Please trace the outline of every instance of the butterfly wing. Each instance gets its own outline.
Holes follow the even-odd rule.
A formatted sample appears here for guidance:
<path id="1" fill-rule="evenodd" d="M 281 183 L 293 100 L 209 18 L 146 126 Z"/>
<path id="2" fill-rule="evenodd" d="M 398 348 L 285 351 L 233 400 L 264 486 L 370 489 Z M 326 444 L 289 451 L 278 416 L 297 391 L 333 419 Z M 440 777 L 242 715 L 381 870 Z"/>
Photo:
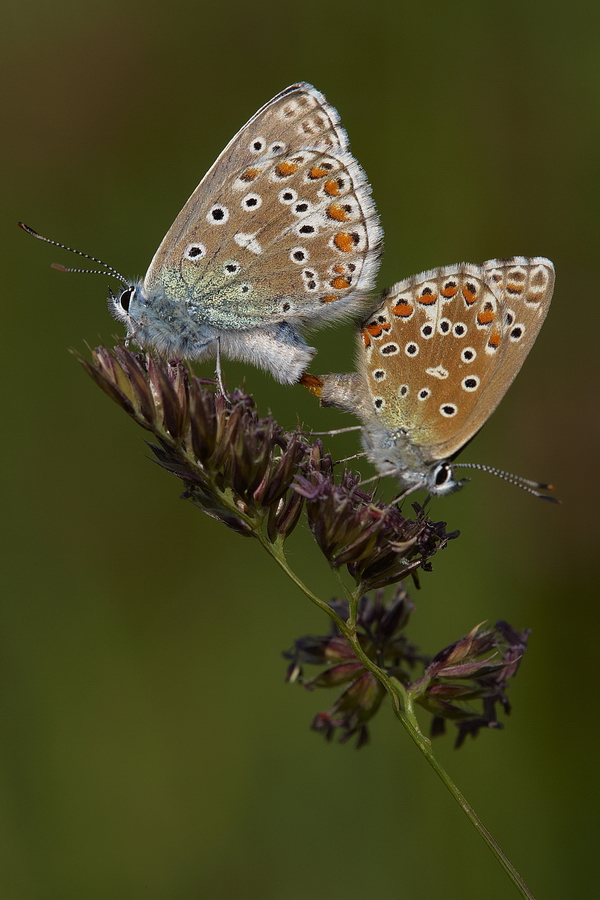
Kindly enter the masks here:
<path id="1" fill-rule="evenodd" d="M 388 432 L 404 429 L 410 442 L 418 446 L 425 460 L 433 461 L 450 458 L 475 434 L 495 409 L 518 372 L 540 329 L 549 308 L 554 284 L 554 269 L 551 262 L 542 258 L 515 257 L 507 260 L 491 260 L 479 266 L 466 263 L 428 271 L 401 282 L 384 292 L 382 305 L 363 325 L 360 347 L 360 367 L 365 373 L 373 410 L 382 428 Z"/>
<path id="2" fill-rule="evenodd" d="M 365 296 L 373 285 L 381 249 L 381 232 L 365 175 L 348 150 L 347 138 L 335 109 L 310 84 L 296 84 L 274 97 L 238 132 L 198 186 L 178 216 L 155 255 L 143 284 L 146 296 L 165 294 L 172 299 L 188 302 L 190 315 L 218 327 L 239 329 L 286 320 L 304 324 L 364 310 Z"/>
<path id="3" fill-rule="evenodd" d="M 482 409 L 478 410 L 479 418 L 475 425 L 474 434 L 486 420 L 485 409 L 489 410 L 488 416 L 495 410 L 518 373 L 534 343 L 545 319 L 552 299 L 555 281 L 555 270 L 551 261 L 542 257 L 532 258 L 517 257 L 506 260 L 490 260 L 483 264 L 487 279 L 494 285 L 499 299 L 499 308 L 501 319 L 495 326 L 492 322 L 489 341 L 496 347 L 501 327 L 501 338 L 497 365 L 482 390 Z"/>

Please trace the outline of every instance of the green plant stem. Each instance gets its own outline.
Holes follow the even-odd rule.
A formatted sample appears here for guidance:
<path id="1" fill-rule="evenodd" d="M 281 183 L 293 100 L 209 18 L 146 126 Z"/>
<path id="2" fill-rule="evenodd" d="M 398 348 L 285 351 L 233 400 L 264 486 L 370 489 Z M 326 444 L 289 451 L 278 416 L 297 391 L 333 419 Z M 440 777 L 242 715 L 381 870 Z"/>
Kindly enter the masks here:
<path id="1" fill-rule="evenodd" d="M 301 580 L 289 566 L 283 548 L 279 545 L 274 544 L 260 534 L 256 534 L 262 545 L 281 568 L 303 593 L 317 606 L 331 618 L 339 629 L 345 634 L 346 628 L 346 623 L 332 610 L 330 606 L 315 595 L 310 590 Z"/>
<path id="2" fill-rule="evenodd" d="M 338 617 L 328 605 L 314 594 L 289 567 L 285 554 L 281 546 L 274 545 L 261 535 L 257 535 L 261 543 L 276 562 L 304 594 L 333 620 L 340 631 L 350 644 L 356 656 L 384 687 L 391 699 L 394 713 L 400 721 L 408 734 L 471 822 L 519 892 L 527 900 L 535 900 L 534 896 L 503 851 L 433 753 L 430 741 L 420 730 L 414 709 L 411 695 L 397 679 L 391 678 L 364 653 L 356 632 L 356 618 L 360 589 L 350 592 L 337 573 L 349 601 L 350 616 L 347 622 Z"/>
<path id="3" fill-rule="evenodd" d="M 444 784 L 478 832 L 522 896 L 528 900 L 535 900 L 534 896 L 527 886 L 524 881 L 491 834 L 433 753 L 430 741 L 422 735 L 416 723 L 416 717 L 412 708 L 411 699 L 408 695 L 408 709 L 407 714 L 395 706 L 394 711 L 407 732 L 420 749 L 430 765 Z M 398 682 L 405 694 L 403 686 Z"/>

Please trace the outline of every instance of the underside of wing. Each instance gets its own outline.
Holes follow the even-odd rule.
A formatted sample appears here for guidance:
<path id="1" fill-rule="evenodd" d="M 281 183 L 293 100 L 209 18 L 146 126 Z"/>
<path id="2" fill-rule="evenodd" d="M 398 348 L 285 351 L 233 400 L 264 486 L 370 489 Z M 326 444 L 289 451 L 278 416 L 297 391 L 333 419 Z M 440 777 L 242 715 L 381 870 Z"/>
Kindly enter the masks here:
<path id="1" fill-rule="evenodd" d="M 376 275 L 381 248 L 381 230 L 364 173 L 348 151 L 346 136 L 336 111 L 310 85 L 297 85 L 283 92 L 263 107 L 238 133 L 207 174 L 177 218 L 155 256 L 144 282 L 146 294 L 163 291 L 196 307 L 200 317 L 219 327 L 246 327 L 283 318 L 309 323 L 362 310 Z"/>
<path id="2" fill-rule="evenodd" d="M 382 306 L 364 323 L 361 336 L 361 365 L 365 366 L 374 409 L 387 429 L 398 428 L 405 430 L 409 439 L 421 448 L 424 458 L 432 461 L 451 457 L 476 433 L 498 404 L 519 370 L 540 329 L 551 299 L 554 280 L 552 263 L 544 259 L 516 257 L 509 260 L 491 260 L 481 266 L 465 263 L 426 272 L 399 283 L 384 293 Z"/>

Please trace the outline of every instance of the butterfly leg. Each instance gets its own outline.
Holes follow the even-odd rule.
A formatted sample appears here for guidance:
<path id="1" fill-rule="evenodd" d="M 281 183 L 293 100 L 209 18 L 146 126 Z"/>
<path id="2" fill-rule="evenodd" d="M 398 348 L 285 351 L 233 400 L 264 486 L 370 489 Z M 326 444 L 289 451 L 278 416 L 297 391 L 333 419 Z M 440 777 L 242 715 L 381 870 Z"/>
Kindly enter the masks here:
<path id="1" fill-rule="evenodd" d="M 362 430 L 363 426 L 361 425 L 354 426 L 349 426 L 337 429 L 330 430 L 324 431 L 317 431 L 303 432 L 309 436 L 334 436 L 350 432 Z M 362 456 L 367 454 L 358 454 Z"/>
<path id="2" fill-rule="evenodd" d="M 227 402 L 231 402 L 225 388 L 222 375 L 221 358 L 221 346 L 220 337 L 217 335 L 216 342 L 216 359 L 215 374 L 220 393 Z"/>
<path id="3" fill-rule="evenodd" d="M 337 460 L 332 464 L 337 465 L 351 461 L 355 459 L 363 458 L 367 456 L 366 452 L 361 452 L 352 455 L 348 457 Z"/>
<path id="4" fill-rule="evenodd" d="M 399 504 L 408 496 L 414 492 L 419 489 L 419 485 L 415 485 L 407 488 L 395 497 L 393 499 L 390 503 L 390 506 Z M 423 507 L 425 507 L 433 495 L 429 494 L 424 502 Z"/>
<path id="5" fill-rule="evenodd" d="M 130 342 L 135 340 L 136 336 L 141 329 L 145 326 L 146 322 L 145 315 L 143 314 L 138 323 L 134 325 L 132 320 L 130 325 L 128 325 L 128 332 L 126 338 L 124 342 L 125 347 L 129 347 Z"/>
<path id="6" fill-rule="evenodd" d="M 361 487 L 379 480 L 381 476 L 377 474 L 361 481 L 357 486 Z"/>

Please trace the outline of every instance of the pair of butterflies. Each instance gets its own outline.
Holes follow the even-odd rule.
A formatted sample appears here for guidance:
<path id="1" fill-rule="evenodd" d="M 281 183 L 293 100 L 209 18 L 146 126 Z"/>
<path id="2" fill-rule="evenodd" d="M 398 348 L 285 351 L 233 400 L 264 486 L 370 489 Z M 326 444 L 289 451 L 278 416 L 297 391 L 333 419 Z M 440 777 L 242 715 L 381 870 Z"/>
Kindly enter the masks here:
<path id="1" fill-rule="evenodd" d="M 352 155 L 337 112 L 313 86 L 301 82 L 286 89 L 262 107 L 233 138 L 191 196 L 160 245 L 143 280 L 133 285 L 109 267 L 105 267 L 126 285 L 120 295 L 108 298 L 111 314 L 126 325 L 129 338 L 168 357 L 203 358 L 220 353 L 267 369 L 282 383 L 302 382 L 326 404 L 357 414 L 363 423 L 363 444 L 378 472 L 397 476 L 405 494 L 422 487 L 438 495 L 458 488 L 450 462 L 493 412 L 519 370 L 538 333 L 550 304 L 554 281 L 553 264 L 544 258 L 493 259 L 481 265 L 461 264 L 424 272 L 390 287 L 375 304 L 371 296 L 382 250 L 382 232 L 365 174 Z M 359 331 L 357 372 L 345 375 L 310 376 L 304 373 L 316 351 L 305 343 L 302 331 L 352 317 L 364 319 Z"/>

